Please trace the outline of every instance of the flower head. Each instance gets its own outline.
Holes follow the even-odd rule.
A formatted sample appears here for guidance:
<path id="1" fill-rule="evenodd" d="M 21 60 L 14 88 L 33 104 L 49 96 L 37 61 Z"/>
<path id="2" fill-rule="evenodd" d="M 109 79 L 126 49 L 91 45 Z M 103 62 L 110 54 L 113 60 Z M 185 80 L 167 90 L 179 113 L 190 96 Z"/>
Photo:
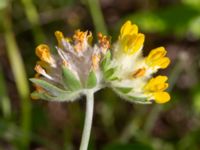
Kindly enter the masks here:
<path id="1" fill-rule="evenodd" d="M 106 64 L 109 64 L 103 69 L 104 73 L 105 79 L 109 86 L 114 89 L 114 91 L 118 94 L 123 98 L 129 101 L 139 103 L 151 103 L 153 99 L 156 103 L 163 103 L 169 101 L 170 97 L 168 93 L 163 91 L 169 86 L 166 82 L 167 78 L 166 76 L 160 76 L 153 78 L 152 75 L 160 69 L 166 68 L 170 64 L 170 59 L 166 55 L 167 51 L 162 47 L 157 48 L 150 51 L 149 55 L 147 57 L 143 57 L 142 50 L 144 42 L 144 35 L 138 32 L 138 28 L 137 25 L 133 24 L 128 20 L 121 28 L 119 38 L 117 42 L 113 45 L 113 49 L 112 58 L 105 60 L 110 62 Z M 112 72 L 108 76 L 108 72 Z"/>
<path id="2" fill-rule="evenodd" d="M 65 37 L 62 32 L 56 30 L 55 34 L 58 44 L 56 47 L 57 55 L 51 54 L 49 46 L 42 44 L 36 48 L 36 54 L 40 59 L 35 66 L 35 70 L 38 76 L 30 80 L 36 85 L 36 92 L 33 92 L 32 97 L 50 100 L 57 100 L 62 101 L 75 99 L 89 90 L 96 91 L 106 86 L 110 87 L 123 98 L 132 102 L 148 104 L 154 101 L 158 103 L 164 103 L 170 100 L 170 95 L 164 91 L 168 88 L 167 77 L 163 76 L 152 77 L 154 73 L 160 69 L 164 69 L 169 65 L 170 60 L 166 55 L 167 52 L 164 47 L 159 47 L 152 50 L 150 52 L 145 58 L 143 55 L 142 50 L 145 38 L 144 34 L 139 33 L 137 25 L 131 23 L 131 21 L 127 21 L 121 28 L 118 39 L 111 47 L 110 38 L 98 32 L 98 44 L 92 44 L 93 37 L 91 32 L 76 30 L 72 38 Z"/>
<path id="3" fill-rule="evenodd" d="M 50 100 L 58 100 L 62 101 L 69 100 L 73 100 L 82 94 L 87 90 L 91 90 L 96 91 L 102 87 L 102 77 L 99 65 L 102 58 L 105 53 L 108 49 L 109 42 L 106 36 L 101 36 L 99 44 L 92 45 L 92 35 L 90 31 L 83 32 L 79 30 L 76 30 L 72 38 L 68 38 L 64 37 L 63 33 L 59 31 L 56 31 L 55 34 L 58 44 L 56 47 L 57 53 L 59 55 L 52 55 L 50 52 L 50 48 L 45 44 L 39 45 L 36 49 L 36 55 L 41 59 L 37 63 L 35 67 L 35 71 L 37 72 L 37 77 L 30 80 L 37 86 L 36 91 L 32 93 L 32 97 L 36 98 L 40 98 Z"/>

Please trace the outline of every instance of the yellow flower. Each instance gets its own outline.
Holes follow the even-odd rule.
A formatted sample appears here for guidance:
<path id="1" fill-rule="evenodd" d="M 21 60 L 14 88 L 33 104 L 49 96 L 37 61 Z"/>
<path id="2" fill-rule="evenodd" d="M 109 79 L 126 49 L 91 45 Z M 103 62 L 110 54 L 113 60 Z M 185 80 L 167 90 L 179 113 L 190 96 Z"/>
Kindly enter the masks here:
<path id="1" fill-rule="evenodd" d="M 57 52 L 53 55 L 51 54 L 50 49 L 48 45 L 44 44 L 39 45 L 36 49 L 36 54 L 40 59 L 40 61 L 37 61 L 35 68 L 34 68 L 38 77 L 30 80 L 36 85 L 36 91 L 31 95 L 35 98 L 39 98 L 51 100 L 63 100 L 61 101 L 70 100 L 74 100 L 78 97 L 83 94 L 88 90 L 97 91 L 102 87 L 103 77 L 102 73 L 100 69 L 100 64 L 105 54 L 110 46 L 110 42 L 108 37 L 99 33 L 99 43 L 92 45 L 92 33 L 87 31 L 84 32 L 77 29 L 71 39 L 64 36 L 62 32 L 58 31 L 54 32 L 58 43 L 56 47 Z"/>
<path id="2" fill-rule="evenodd" d="M 54 60 L 51 55 L 49 46 L 45 44 L 40 44 L 37 48 L 36 46 L 36 51 L 35 51 L 37 56 L 43 61 L 48 63 L 52 65 L 53 67 L 54 65 Z"/>
<path id="3" fill-rule="evenodd" d="M 113 50 L 109 59 L 111 60 L 110 63 L 103 62 L 109 66 L 103 67 L 108 69 L 104 71 L 105 73 L 105 79 L 109 84 L 120 96 L 129 101 L 139 103 L 147 104 L 152 103 L 151 99 L 158 103 L 164 103 L 170 100 L 170 95 L 165 91 L 168 86 L 167 80 L 167 76 L 159 76 L 152 78 L 153 74 L 157 72 L 159 68 L 160 69 L 164 69 L 170 64 L 170 59 L 166 55 L 167 52 L 164 47 L 159 47 L 155 49 L 151 50 L 151 51 L 147 57 L 144 57 L 142 53 L 142 49 L 144 41 L 144 34 L 138 33 L 138 29 L 137 25 L 133 24 L 128 20 L 121 28 L 119 38 L 115 45 L 113 46 Z"/>
<path id="4" fill-rule="evenodd" d="M 110 39 L 106 36 L 99 32 L 98 35 L 98 41 L 100 45 L 102 48 L 102 52 L 105 54 L 110 47 Z"/>
<path id="5" fill-rule="evenodd" d="M 134 24 L 132 25 L 131 21 L 126 21 L 121 28 L 120 33 L 120 34 L 119 38 L 122 39 L 127 35 L 131 35 L 138 34 L 138 29 L 137 25 Z"/>
<path id="6" fill-rule="evenodd" d="M 125 53 L 131 55 L 133 54 L 142 48 L 144 41 L 145 37 L 144 34 L 140 33 L 138 33 L 138 29 L 137 25 L 133 24 L 132 25 L 130 21 L 127 21 L 121 28 L 119 37 L 119 41 L 122 48 Z"/>
<path id="7" fill-rule="evenodd" d="M 74 36 L 73 35 L 74 43 L 75 43 L 74 47 L 77 52 L 84 51 L 85 51 L 88 43 L 90 43 L 90 39 L 92 38 L 92 33 L 87 31 L 83 32 L 79 30 L 76 30 Z"/>
<path id="8" fill-rule="evenodd" d="M 163 92 L 164 90 L 168 88 L 168 83 L 166 83 L 166 82 L 168 78 L 165 76 L 158 76 L 154 78 L 151 78 L 145 86 L 144 89 L 147 93 L 153 96 L 153 100 L 154 98 L 156 102 L 159 103 L 164 103 L 169 101 L 170 100 L 170 96 L 167 92 Z"/>
<path id="9" fill-rule="evenodd" d="M 145 59 L 147 65 L 153 68 L 157 68 L 160 69 L 158 68 L 164 69 L 169 65 L 170 61 L 171 60 L 167 57 L 165 57 L 165 56 L 167 52 L 164 47 L 158 47 L 158 48 L 151 50 L 151 51 L 147 57 Z"/>
<path id="10" fill-rule="evenodd" d="M 164 103 L 170 100 L 170 95 L 164 91 L 168 88 L 167 77 L 165 76 L 159 76 L 152 78 L 153 74 L 159 69 L 164 69 L 169 65 L 170 59 L 166 55 L 167 52 L 164 47 L 159 47 L 150 51 L 148 56 L 144 58 L 142 49 L 145 38 L 144 34 L 138 32 L 138 28 L 137 25 L 131 23 L 131 21 L 126 21 L 121 28 L 119 37 L 117 42 L 112 45 L 110 41 L 110 37 L 99 33 L 97 34 L 98 40 L 97 44 L 92 44 L 92 33 L 88 31 L 84 31 L 76 30 L 73 36 L 70 38 L 65 37 L 62 32 L 56 30 L 55 35 L 58 42 L 56 49 L 58 54 L 52 55 L 50 52 L 50 48 L 45 44 L 39 45 L 36 49 L 36 54 L 40 59 L 35 66 L 35 70 L 40 77 L 30 80 L 36 84 L 36 93 L 33 94 L 34 98 L 38 97 L 39 98 L 55 100 L 74 100 L 78 97 L 83 94 L 89 89 L 95 91 L 107 86 L 111 87 L 115 92 L 125 99 L 132 102 L 146 104 L 152 103 L 151 99 L 158 103 Z"/>

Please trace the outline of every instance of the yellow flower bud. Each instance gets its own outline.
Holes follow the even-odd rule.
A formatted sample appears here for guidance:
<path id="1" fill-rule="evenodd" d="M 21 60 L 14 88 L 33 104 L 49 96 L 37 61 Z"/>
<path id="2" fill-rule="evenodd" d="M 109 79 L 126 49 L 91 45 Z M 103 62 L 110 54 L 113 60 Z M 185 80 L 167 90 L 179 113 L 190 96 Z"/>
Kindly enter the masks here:
<path id="1" fill-rule="evenodd" d="M 151 50 L 151 51 L 148 56 L 147 56 L 145 60 L 147 65 L 151 67 L 157 67 L 162 69 L 166 68 L 169 64 L 170 63 L 170 59 L 167 57 L 165 57 L 165 56 L 167 52 L 164 47 L 158 47 L 158 48 Z"/>

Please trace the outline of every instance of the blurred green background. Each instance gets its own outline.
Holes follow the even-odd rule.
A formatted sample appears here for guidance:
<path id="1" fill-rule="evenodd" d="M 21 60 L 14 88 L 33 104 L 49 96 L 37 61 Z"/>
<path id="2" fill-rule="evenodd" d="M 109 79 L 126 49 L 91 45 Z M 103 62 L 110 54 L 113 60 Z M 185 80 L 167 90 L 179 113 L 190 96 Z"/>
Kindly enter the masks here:
<path id="1" fill-rule="evenodd" d="M 85 104 L 84 97 L 80 100 L 73 103 L 60 103 L 37 100 L 30 99 L 30 92 L 35 89 L 27 79 L 34 76 L 34 66 L 37 59 L 34 50 L 37 45 L 41 43 L 47 43 L 53 48 L 57 42 L 54 36 L 54 31 L 59 30 L 63 31 L 66 36 L 71 36 L 75 29 L 89 30 L 95 33 L 100 31 L 112 36 L 112 43 L 116 40 L 119 33 L 119 29 L 123 22 L 129 19 L 138 25 L 141 32 L 145 33 L 146 37 L 144 48 L 144 56 L 152 49 L 159 46 L 165 46 L 172 61 L 170 66 L 167 70 L 158 72 L 161 74 L 167 74 L 169 77 L 170 86 L 169 90 L 172 98 L 169 103 L 162 105 L 155 104 L 149 105 L 144 105 L 132 104 L 122 100 L 118 97 L 109 89 L 105 89 L 95 94 L 95 102 L 94 119 L 90 143 L 89 150 L 200 150 L 200 60 L 200 0 L 0 0 L 0 150 L 77 150 L 79 146 L 80 142 L 83 125 L 85 109 Z"/>

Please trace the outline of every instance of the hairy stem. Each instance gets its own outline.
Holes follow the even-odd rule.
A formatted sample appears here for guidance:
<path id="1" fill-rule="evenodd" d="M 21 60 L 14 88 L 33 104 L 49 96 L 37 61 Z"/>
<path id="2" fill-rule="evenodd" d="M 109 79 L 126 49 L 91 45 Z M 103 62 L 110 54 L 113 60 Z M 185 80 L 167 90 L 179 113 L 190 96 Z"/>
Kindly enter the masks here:
<path id="1" fill-rule="evenodd" d="M 87 150 L 89 142 L 90 135 L 91 131 L 92 121 L 93 115 L 94 99 L 94 93 L 89 91 L 86 96 L 86 114 L 85 119 L 83 132 L 82 137 L 80 148 L 80 150 Z"/>

